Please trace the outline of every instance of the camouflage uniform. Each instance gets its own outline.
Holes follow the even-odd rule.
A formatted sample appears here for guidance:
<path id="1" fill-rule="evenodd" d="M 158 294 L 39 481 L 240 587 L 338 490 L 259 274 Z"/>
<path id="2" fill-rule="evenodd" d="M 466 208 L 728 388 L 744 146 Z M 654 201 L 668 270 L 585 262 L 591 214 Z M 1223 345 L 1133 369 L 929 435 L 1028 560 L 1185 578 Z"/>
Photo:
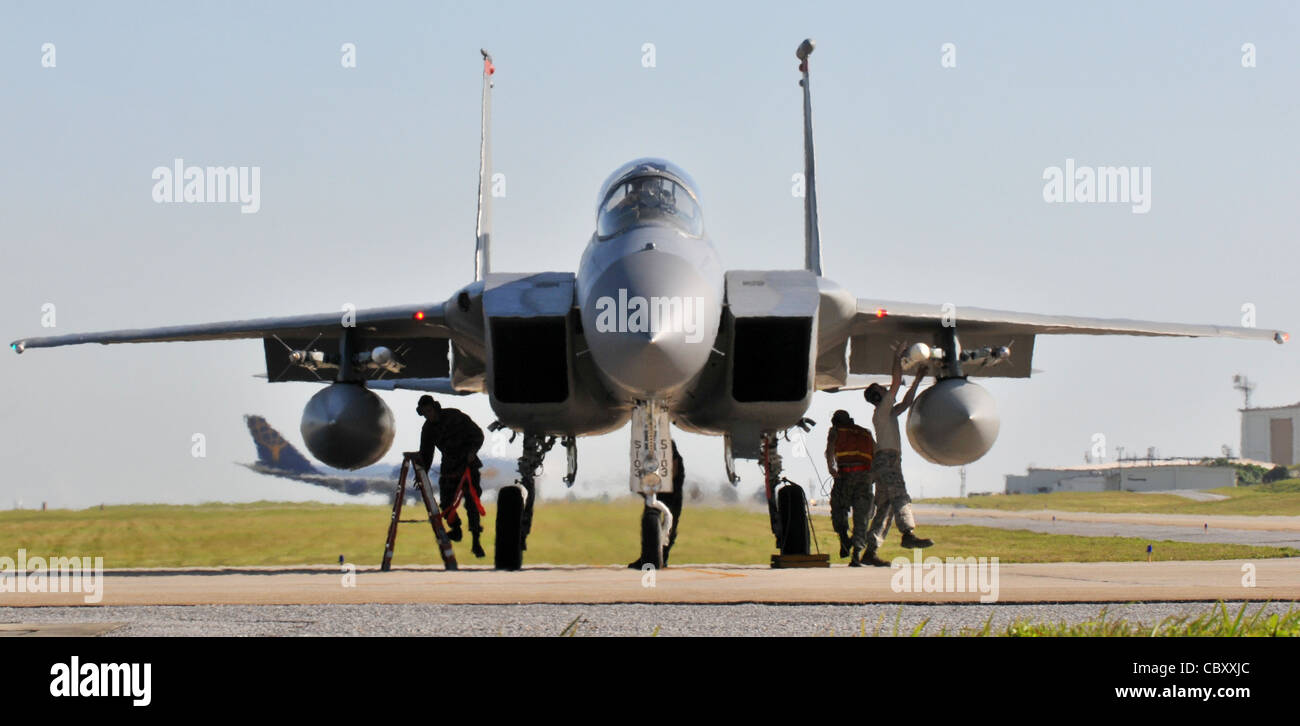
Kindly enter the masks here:
<path id="1" fill-rule="evenodd" d="M 849 530 L 849 510 L 852 509 L 852 547 L 859 549 L 865 548 L 867 540 L 867 525 L 871 507 L 871 487 L 868 470 L 865 469 L 841 474 L 832 486 L 830 501 L 833 530 L 842 535 L 847 534 Z"/>
<path id="2" fill-rule="evenodd" d="M 849 420 L 833 426 L 828 431 L 826 454 L 828 464 L 839 470 L 839 476 L 834 480 L 830 495 L 831 516 L 833 529 L 843 539 L 849 533 L 849 510 L 852 509 L 852 546 L 860 550 L 866 546 L 867 525 L 870 517 L 871 499 L 871 489 L 869 475 L 871 452 L 874 448 L 870 432 L 854 424 Z M 848 451 L 840 451 L 839 433 L 842 429 L 851 437 L 844 442 Z"/>
<path id="3" fill-rule="evenodd" d="M 910 497 L 907 493 L 901 467 L 901 453 L 895 449 L 880 449 L 875 452 L 870 473 L 869 481 L 875 484 L 874 510 L 868 539 L 868 550 L 873 553 L 884 541 L 887 535 L 891 518 L 895 521 L 900 531 L 907 534 L 916 528 Z"/>

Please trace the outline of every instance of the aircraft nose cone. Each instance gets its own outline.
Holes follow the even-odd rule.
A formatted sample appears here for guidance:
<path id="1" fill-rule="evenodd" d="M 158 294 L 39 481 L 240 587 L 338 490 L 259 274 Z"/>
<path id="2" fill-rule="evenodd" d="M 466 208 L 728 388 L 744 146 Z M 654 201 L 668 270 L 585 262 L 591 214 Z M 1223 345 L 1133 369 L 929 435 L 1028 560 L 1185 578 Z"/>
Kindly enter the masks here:
<path id="1" fill-rule="evenodd" d="M 710 284 L 683 257 L 651 248 L 629 256 L 607 269 L 592 286 L 583 304 L 583 325 L 589 348 L 601 373 L 616 384 L 640 396 L 653 397 L 670 393 L 694 379 L 707 361 L 716 338 L 721 312 L 721 300 Z"/>
<path id="2" fill-rule="evenodd" d="M 647 394 L 668 391 L 688 381 L 698 369 L 691 354 L 692 349 L 674 336 L 662 333 L 628 333 L 593 347 L 593 352 L 598 347 L 602 354 L 598 359 L 602 369 L 628 388 Z"/>

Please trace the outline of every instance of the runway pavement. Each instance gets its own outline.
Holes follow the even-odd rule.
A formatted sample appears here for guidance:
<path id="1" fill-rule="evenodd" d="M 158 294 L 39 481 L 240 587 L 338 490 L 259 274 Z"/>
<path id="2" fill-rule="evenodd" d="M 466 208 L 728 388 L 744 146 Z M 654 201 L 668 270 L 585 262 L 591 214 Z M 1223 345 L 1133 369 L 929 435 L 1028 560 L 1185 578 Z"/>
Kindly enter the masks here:
<path id="1" fill-rule="evenodd" d="M 1085 536 L 1115 536 L 1200 543 L 1223 543 L 1300 548 L 1300 516 L 1259 516 L 1151 514 L 1070 512 L 1051 510 L 999 510 L 917 504 L 914 509 L 919 525 L 967 525 Z"/>
<path id="2" fill-rule="evenodd" d="M 761 566 L 681 565 L 651 574 L 619 567 L 535 566 L 514 573 L 474 567 L 451 573 L 438 568 L 397 568 L 387 573 L 364 567 L 352 575 L 336 567 L 140 570 L 105 571 L 100 605 L 199 605 L 216 604 L 285 605 L 387 603 L 710 603 L 975 603 L 993 597 L 999 603 L 1259 600 L 1290 601 L 1300 599 L 1300 557 L 1262 560 L 1006 564 L 985 568 L 982 580 L 968 570 L 959 585 L 953 573 L 924 578 L 934 568 L 850 568 L 840 565 L 824 569 L 776 570 Z M 0 592 L 0 606 L 86 605 L 87 596 L 76 592 Z"/>

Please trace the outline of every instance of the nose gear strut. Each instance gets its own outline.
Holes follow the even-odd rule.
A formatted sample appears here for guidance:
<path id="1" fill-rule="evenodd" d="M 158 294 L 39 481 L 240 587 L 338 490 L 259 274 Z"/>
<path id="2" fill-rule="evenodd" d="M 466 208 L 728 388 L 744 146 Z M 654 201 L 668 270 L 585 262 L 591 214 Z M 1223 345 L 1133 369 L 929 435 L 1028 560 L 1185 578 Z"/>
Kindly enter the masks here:
<path id="1" fill-rule="evenodd" d="M 672 445 L 669 412 L 659 401 L 636 401 L 631 416 L 630 466 L 630 488 L 635 493 L 641 494 L 645 500 L 641 526 L 641 562 L 660 570 L 664 563 L 664 550 L 669 540 L 673 519 L 670 509 L 656 497 L 661 493 L 671 493 L 673 489 L 671 462 Z"/>

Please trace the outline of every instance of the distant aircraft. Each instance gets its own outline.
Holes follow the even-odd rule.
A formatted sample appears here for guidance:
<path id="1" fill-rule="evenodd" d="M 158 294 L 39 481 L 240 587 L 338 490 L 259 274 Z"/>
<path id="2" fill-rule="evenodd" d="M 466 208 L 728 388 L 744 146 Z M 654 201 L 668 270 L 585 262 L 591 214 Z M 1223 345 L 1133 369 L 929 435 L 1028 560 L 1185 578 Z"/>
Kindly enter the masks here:
<path id="1" fill-rule="evenodd" d="M 394 436 L 393 414 L 373 390 L 407 389 L 457 395 L 485 392 L 498 419 L 493 425 L 524 433 L 519 469 L 534 469 L 553 435 L 567 448 L 569 484 L 577 473 L 576 438 L 631 426 L 630 486 L 644 497 L 641 561 L 660 564 L 672 514 L 656 495 L 670 489 L 671 423 L 684 430 L 723 437 L 726 474 L 735 483 L 733 457 L 761 460 L 773 531 L 783 553 L 808 553 L 806 498 L 798 485 L 784 485 L 776 443 L 783 432 L 813 423 L 804 417 L 815 392 L 862 388 L 865 376 L 887 374 L 905 349 L 909 374 L 933 374 L 937 381 L 917 397 L 906 426 L 913 449 L 931 462 L 958 467 L 984 456 L 997 436 L 999 421 L 992 397 L 967 376 L 1028 378 L 1036 336 L 1057 334 L 1224 337 L 1283 342 L 1288 336 L 1277 330 L 1046 315 L 860 298 L 823 275 L 817 211 L 809 77 L 810 39 L 798 46 L 804 118 L 804 263 L 802 269 L 726 271 L 704 229 L 699 188 L 680 167 L 659 159 L 637 159 L 618 168 L 599 189 L 591 236 L 576 272 L 493 273 L 490 268 L 491 206 L 490 102 L 494 64 L 483 50 L 482 113 L 474 279 L 445 300 L 376 309 L 15 340 L 13 350 L 81 344 L 256 339 L 263 341 L 267 378 L 326 384 L 306 404 L 301 429 L 311 453 L 332 466 L 353 470 L 375 463 L 389 450 Z M 524 517 L 532 502 L 532 475 L 500 490 L 496 518 L 496 567 L 515 570 L 522 565 Z M 869 228 L 845 243 L 869 250 Z M 891 273 L 924 279 L 925 267 Z M 372 248 L 374 265 L 392 265 Z"/>
<path id="2" fill-rule="evenodd" d="M 395 492 L 401 464 L 378 464 L 355 470 L 323 470 L 314 465 L 304 456 L 261 416 L 246 415 L 245 420 L 257 451 L 258 461 L 240 464 L 258 473 L 281 477 L 322 487 L 353 496 L 371 493 L 392 497 Z M 485 491 L 497 488 L 508 482 L 501 474 L 513 472 L 515 461 L 485 458 L 482 473 L 482 485 Z M 413 480 L 408 478 L 407 499 L 419 499 L 419 494 Z M 441 466 L 435 464 L 429 471 L 430 478 L 436 487 Z"/>

